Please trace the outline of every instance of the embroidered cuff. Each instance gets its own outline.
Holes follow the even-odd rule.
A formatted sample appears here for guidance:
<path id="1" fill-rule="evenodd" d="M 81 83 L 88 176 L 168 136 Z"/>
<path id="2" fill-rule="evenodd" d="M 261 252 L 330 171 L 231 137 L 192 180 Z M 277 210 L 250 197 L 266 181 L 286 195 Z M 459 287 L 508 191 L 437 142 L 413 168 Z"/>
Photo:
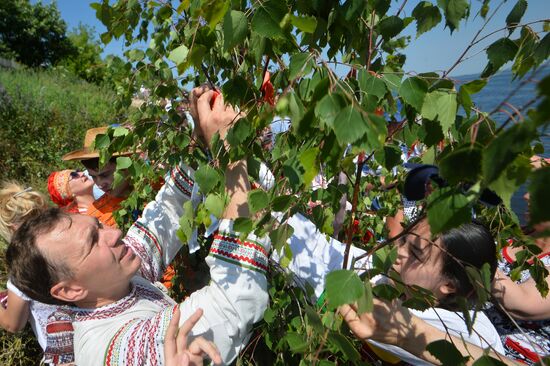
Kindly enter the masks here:
<path id="1" fill-rule="evenodd" d="M 229 220 L 221 220 L 218 232 L 215 235 L 210 251 L 210 255 L 220 260 L 265 274 L 268 268 L 268 253 L 270 248 L 269 239 L 259 239 L 254 234 L 250 234 L 243 242 L 239 237 L 239 233 L 233 230 L 233 221 Z"/>

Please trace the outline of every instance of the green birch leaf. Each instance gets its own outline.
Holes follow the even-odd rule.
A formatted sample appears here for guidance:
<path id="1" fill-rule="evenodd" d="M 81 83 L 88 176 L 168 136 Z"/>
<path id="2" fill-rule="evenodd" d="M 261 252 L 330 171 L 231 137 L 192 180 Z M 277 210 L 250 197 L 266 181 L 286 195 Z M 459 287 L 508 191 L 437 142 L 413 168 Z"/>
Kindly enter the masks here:
<path id="1" fill-rule="evenodd" d="M 144 51 L 137 49 L 133 49 L 128 52 L 128 58 L 132 61 L 136 61 L 138 62 L 143 60 L 145 56 L 145 55 Z"/>
<path id="2" fill-rule="evenodd" d="M 464 223 L 471 221 L 471 205 L 472 201 L 475 197 L 468 197 L 461 193 L 455 191 L 449 187 L 437 189 L 428 196 L 428 211 L 427 216 L 432 234 L 436 235 L 440 233 L 459 226 Z"/>
<path id="3" fill-rule="evenodd" d="M 207 197 L 204 204 L 206 209 L 217 218 L 221 218 L 224 210 L 224 199 L 218 194 L 211 194 L 207 196 Z"/>
<path id="4" fill-rule="evenodd" d="M 546 60 L 550 55 L 550 33 L 547 33 L 538 44 L 535 49 L 534 51 L 534 55 L 533 56 L 535 60 L 537 65 L 540 64 Z"/>
<path id="5" fill-rule="evenodd" d="M 394 37 L 400 33 L 404 29 L 404 24 L 403 20 L 397 16 L 391 16 L 384 19 L 378 23 L 378 29 L 380 34 L 386 41 Z"/>
<path id="6" fill-rule="evenodd" d="M 373 290 L 371 284 L 369 280 L 367 280 L 363 282 L 365 293 L 361 296 L 357 302 L 358 308 L 358 312 L 361 313 L 369 312 L 369 313 L 373 311 L 374 304 L 373 303 Z"/>
<path id="7" fill-rule="evenodd" d="M 353 143 L 362 137 L 367 131 L 367 121 L 363 115 L 357 109 L 350 105 L 340 111 L 336 117 L 333 124 L 333 130 L 340 145 L 345 145 L 351 143 Z"/>
<path id="8" fill-rule="evenodd" d="M 427 119 L 423 119 L 422 123 L 423 129 L 419 129 L 418 133 L 418 137 L 427 147 L 431 147 L 437 144 L 444 139 L 443 131 L 441 126 L 438 122 Z"/>
<path id="9" fill-rule="evenodd" d="M 298 77 L 309 74 L 312 70 L 313 62 L 312 55 L 309 53 L 296 53 L 291 56 L 289 68 L 289 79 L 292 80 L 296 79 Z"/>
<path id="10" fill-rule="evenodd" d="M 437 4 L 443 11 L 445 18 L 446 22 L 446 26 L 450 29 L 451 33 L 459 27 L 460 20 L 467 17 L 469 13 L 470 8 L 468 0 L 437 0 Z"/>
<path id="11" fill-rule="evenodd" d="M 304 172 L 302 180 L 305 185 L 309 185 L 313 179 L 319 172 L 319 167 L 318 158 L 320 151 L 318 147 L 314 147 L 308 149 L 301 153 L 300 152 L 299 160 L 305 172 Z"/>
<path id="12" fill-rule="evenodd" d="M 428 83 L 424 80 L 420 78 L 416 77 L 412 77 L 406 79 L 403 81 L 399 90 L 399 94 L 405 103 L 410 105 L 419 111 L 422 110 L 423 103 L 428 89 Z"/>
<path id="13" fill-rule="evenodd" d="M 519 154 L 530 149 L 530 143 L 537 133 L 532 127 L 526 124 L 515 125 L 501 133 L 492 141 L 486 146 L 483 152 L 482 165 L 484 180 L 487 185 L 491 183 L 498 178 L 508 165 L 512 163 Z"/>
<path id="14" fill-rule="evenodd" d="M 128 157 L 117 157 L 116 160 L 116 170 L 120 170 L 127 169 L 132 165 L 132 160 Z"/>
<path id="15" fill-rule="evenodd" d="M 332 128 L 334 124 L 334 120 L 338 114 L 342 109 L 348 105 L 348 101 L 346 99 L 342 94 L 336 93 L 330 93 L 325 96 L 316 104 L 315 109 L 315 116 L 319 118 L 322 124 L 331 128 Z"/>
<path id="16" fill-rule="evenodd" d="M 113 134 L 113 137 L 119 137 L 128 135 L 129 131 L 127 128 L 121 127 L 115 127 Z"/>
<path id="17" fill-rule="evenodd" d="M 252 231 L 254 224 L 254 222 L 249 218 L 244 217 L 240 217 L 234 220 L 233 228 L 236 232 L 243 233 L 248 233 Z"/>
<path id="18" fill-rule="evenodd" d="M 266 192 L 261 189 L 257 189 L 248 192 L 248 202 L 250 209 L 251 213 L 254 214 L 259 211 L 265 209 L 269 204 L 269 198 Z"/>
<path id="19" fill-rule="evenodd" d="M 508 29 L 510 34 L 514 31 L 515 27 L 519 24 L 527 8 L 527 0 L 518 0 L 506 18 L 506 25 Z"/>
<path id="20" fill-rule="evenodd" d="M 352 343 L 351 343 L 349 339 L 340 333 L 334 331 L 330 331 L 328 337 L 328 341 L 330 345 L 334 347 L 342 353 L 346 359 L 352 362 L 356 362 L 360 360 L 361 356 L 357 350 L 357 347 Z"/>
<path id="21" fill-rule="evenodd" d="M 451 128 L 454 124 L 458 105 L 457 103 L 456 92 L 449 90 L 437 90 L 427 94 L 423 102 L 421 113 L 425 118 L 432 120 L 437 120 L 440 122 L 444 132 Z"/>
<path id="22" fill-rule="evenodd" d="M 386 84 L 387 88 L 393 91 L 397 91 L 400 87 L 403 74 L 401 73 L 383 72 L 381 78 L 384 82 Z"/>
<path id="23" fill-rule="evenodd" d="M 482 71 L 481 77 L 485 78 L 497 72 L 502 66 L 508 62 L 513 60 L 518 50 L 518 45 L 514 42 L 508 38 L 501 38 L 489 46 L 486 51 L 489 62 L 485 69 Z"/>
<path id="24" fill-rule="evenodd" d="M 183 214 L 179 220 L 179 228 L 176 233 L 178 237 L 182 244 L 187 244 L 192 237 L 193 230 L 194 214 L 193 205 L 191 200 L 188 201 L 183 204 Z"/>
<path id="25" fill-rule="evenodd" d="M 290 350 L 294 353 L 302 353 L 306 351 L 308 347 L 309 343 L 305 336 L 296 332 L 288 332 L 284 337 L 290 348 Z"/>
<path id="26" fill-rule="evenodd" d="M 283 212 L 287 210 L 294 201 L 296 201 L 296 197 L 292 195 L 281 195 L 283 196 L 278 196 L 273 199 L 272 203 L 272 207 L 273 211 L 278 212 Z"/>
<path id="27" fill-rule="evenodd" d="M 417 31 L 416 37 L 430 30 L 440 23 L 442 18 L 441 14 L 438 8 L 427 1 L 422 1 L 413 9 L 412 16 L 416 19 L 417 25 L 416 27 Z"/>
<path id="28" fill-rule="evenodd" d="M 202 165 L 195 173 L 195 181 L 198 185 L 202 193 L 207 194 L 211 192 L 213 188 L 217 186 L 221 179 L 220 175 L 219 175 L 218 171 L 208 165 Z"/>
<path id="29" fill-rule="evenodd" d="M 359 69 L 357 77 L 360 89 L 366 96 L 372 95 L 376 96 L 378 100 L 383 97 L 387 93 L 387 89 L 386 85 L 383 80 L 371 74 L 365 69 Z"/>
<path id="30" fill-rule="evenodd" d="M 499 177 L 490 184 L 489 188 L 495 192 L 502 200 L 503 204 L 510 210 L 512 210 L 511 203 L 511 199 L 513 195 L 518 189 L 527 179 L 531 171 L 531 168 L 529 159 L 523 156 L 519 156 L 510 164 L 506 168 L 499 176 Z"/>
<path id="31" fill-rule="evenodd" d="M 168 58 L 172 61 L 177 65 L 184 63 L 186 61 L 189 50 L 185 45 L 181 45 L 169 52 Z"/>
<path id="32" fill-rule="evenodd" d="M 334 309 L 341 305 L 354 303 L 360 299 L 365 293 L 365 289 L 363 283 L 359 277 L 354 271 L 346 270 L 336 270 L 329 273 L 326 277 L 326 295 L 328 302 L 329 309 Z"/>
<path id="33" fill-rule="evenodd" d="M 485 87 L 487 83 L 487 79 L 477 79 L 464 84 L 462 87 L 466 89 L 470 94 L 475 94 L 479 92 Z"/>
<path id="34" fill-rule="evenodd" d="M 550 190 L 547 188 L 550 187 L 550 167 L 543 167 L 533 172 L 531 178 L 531 184 L 529 185 L 530 201 L 529 221 L 531 225 L 542 222 L 550 221 L 550 211 L 548 208 L 548 202 L 550 202 Z"/>
<path id="35" fill-rule="evenodd" d="M 477 181 L 481 174 L 481 165 L 482 153 L 481 149 L 468 143 L 447 154 L 440 160 L 439 166 L 441 176 L 447 180 L 452 185 L 457 184 L 460 182 L 473 182 Z"/>
<path id="36" fill-rule="evenodd" d="M 209 25 L 210 29 L 213 30 L 216 26 L 224 17 L 229 7 L 230 3 L 228 0 L 202 0 L 201 3 L 202 15 L 206 21 Z"/>
<path id="37" fill-rule="evenodd" d="M 274 39 L 286 37 L 280 24 L 288 11 L 285 2 L 278 0 L 272 0 L 263 3 L 257 9 L 252 19 L 251 28 L 253 31 L 266 38 Z"/>
<path id="38" fill-rule="evenodd" d="M 273 230 L 269 234 L 270 239 L 273 247 L 276 252 L 280 253 L 282 248 L 286 246 L 287 240 L 293 235 L 294 229 L 289 224 L 285 223 Z M 285 250 L 286 252 L 286 247 Z"/>
<path id="39" fill-rule="evenodd" d="M 243 42 L 246 38 L 248 30 L 248 24 L 247 19 L 244 13 L 240 11 L 232 10 L 226 13 L 224 20 L 223 26 L 224 36 L 224 50 L 226 51 L 230 49 Z"/>
<path id="40" fill-rule="evenodd" d="M 291 24 L 293 25 L 301 31 L 305 33 L 314 33 L 317 26 L 317 20 L 315 17 L 309 16 L 299 16 L 291 15 Z"/>
<path id="41" fill-rule="evenodd" d="M 431 343 L 426 346 L 427 350 L 442 363 L 442 366 L 464 366 L 469 357 L 464 357 L 457 349 L 453 344 L 445 340 L 439 340 Z"/>

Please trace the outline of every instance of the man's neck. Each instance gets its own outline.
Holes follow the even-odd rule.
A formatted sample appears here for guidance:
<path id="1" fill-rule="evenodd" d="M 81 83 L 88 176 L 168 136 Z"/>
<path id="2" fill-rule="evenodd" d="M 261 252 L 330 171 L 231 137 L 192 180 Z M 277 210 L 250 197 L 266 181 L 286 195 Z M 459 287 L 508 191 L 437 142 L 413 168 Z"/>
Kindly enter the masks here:
<path id="1" fill-rule="evenodd" d="M 87 309 L 94 309 L 109 305 L 114 303 L 122 299 L 130 294 L 132 286 L 130 283 L 128 287 L 111 295 L 107 296 L 90 296 L 80 301 L 75 302 L 75 305 L 80 308 Z"/>

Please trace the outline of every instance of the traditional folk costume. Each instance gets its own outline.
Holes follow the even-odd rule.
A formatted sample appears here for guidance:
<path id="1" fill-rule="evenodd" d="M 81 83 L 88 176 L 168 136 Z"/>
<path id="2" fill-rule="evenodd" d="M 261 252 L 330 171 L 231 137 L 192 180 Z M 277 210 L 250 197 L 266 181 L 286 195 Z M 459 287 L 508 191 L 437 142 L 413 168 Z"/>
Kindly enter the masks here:
<path id="1" fill-rule="evenodd" d="M 294 274 L 298 283 L 304 287 L 306 283 L 314 289 L 313 301 L 323 296 L 326 275 L 331 271 L 342 269 L 345 248 L 344 244 L 333 238 L 328 238 L 318 230 L 314 224 L 301 214 L 297 214 L 288 219 L 288 224 L 294 228 L 293 234 L 288 242 L 293 254 L 293 258 L 288 266 L 288 270 Z M 461 312 L 454 312 L 439 308 L 432 308 L 425 311 L 410 309 L 411 313 L 438 329 L 461 338 L 470 343 L 485 348 L 489 347 L 497 352 L 504 354 L 504 350 L 496 329 L 482 311 L 475 314 L 475 320 L 472 333 L 469 333 Z M 368 342 L 378 348 L 376 352 L 380 357 L 384 352 L 396 356 L 388 363 L 396 363 L 418 365 L 431 365 L 425 361 L 396 346 L 370 341 Z M 370 258 L 363 258 L 354 264 L 354 259 L 365 253 L 365 251 L 351 245 L 348 264 L 348 269 L 352 268 L 360 272 L 373 267 Z M 374 284 L 382 283 L 386 277 L 371 278 Z M 276 261 L 280 259 L 277 253 L 273 251 L 272 258 Z M 474 320 L 474 312 L 470 311 L 470 317 Z M 380 353 L 379 348 L 385 351 Z"/>
<path id="2" fill-rule="evenodd" d="M 147 205 L 141 218 L 132 226 L 123 240 L 142 259 L 140 276 L 135 276 L 131 282 L 131 291 L 126 297 L 112 304 L 94 309 L 69 308 L 60 311 L 50 319 L 48 341 L 53 347 L 51 355 L 58 363 L 71 362 L 70 333 L 74 331 L 74 363 L 80 366 L 119 365 L 164 365 L 164 340 L 167 328 L 176 306 L 180 307 L 181 314 L 180 327 L 199 307 L 204 310 L 203 315 L 192 331 L 190 338 L 201 336 L 215 343 L 225 364 L 234 360 L 248 339 L 252 324 L 262 318 L 268 300 L 266 276 L 269 244 L 266 240 L 261 241 L 252 235 L 244 243 L 232 229 L 232 220 L 222 220 L 206 261 L 210 268 L 211 284 L 192 294 L 186 301 L 178 305 L 163 291 L 153 284 L 159 277 L 182 245 L 176 235 L 179 218 L 183 213 L 183 203 L 191 198 L 194 186 L 192 169 L 181 166 L 172 170 L 168 179 L 153 201 Z"/>
<path id="3" fill-rule="evenodd" d="M 504 312 L 491 303 L 485 311 L 495 326 L 500 335 L 505 348 L 506 356 L 529 365 L 533 365 L 543 357 L 550 357 L 550 319 L 537 321 L 515 320 L 516 325 Z M 499 262 L 498 267 L 509 277 L 515 261 L 508 253 L 508 247 L 504 247 L 502 251 L 502 258 Z M 548 251 L 537 256 L 546 267 L 550 267 L 550 254 Z M 517 283 L 522 283 L 528 280 L 531 276 L 528 269 L 521 272 L 521 277 Z"/>
<path id="4" fill-rule="evenodd" d="M 46 348 L 46 327 L 48 318 L 57 308 L 58 306 L 41 303 L 30 298 L 21 291 L 8 279 L 6 286 L 8 290 L 25 301 L 28 302 L 30 314 L 28 320 L 40 346 L 44 351 Z"/>

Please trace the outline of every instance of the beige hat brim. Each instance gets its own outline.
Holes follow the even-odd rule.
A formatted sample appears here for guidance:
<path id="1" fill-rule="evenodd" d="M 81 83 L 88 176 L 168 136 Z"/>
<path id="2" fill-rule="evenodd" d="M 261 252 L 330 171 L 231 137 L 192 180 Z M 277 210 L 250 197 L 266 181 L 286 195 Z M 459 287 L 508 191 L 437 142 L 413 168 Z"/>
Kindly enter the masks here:
<path id="1" fill-rule="evenodd" d="M 73 151 L 64 155 L 62 158 L 63 161 L 87 160 L 88 159 L 99 158 L 99 153 L 96 151 L 92 151 L 85 149 L 81 149 L 79 150 Z M 112 154 L 113 157 L 124 156 L 132 155 L 132 152 L 117 152 Z"/>

